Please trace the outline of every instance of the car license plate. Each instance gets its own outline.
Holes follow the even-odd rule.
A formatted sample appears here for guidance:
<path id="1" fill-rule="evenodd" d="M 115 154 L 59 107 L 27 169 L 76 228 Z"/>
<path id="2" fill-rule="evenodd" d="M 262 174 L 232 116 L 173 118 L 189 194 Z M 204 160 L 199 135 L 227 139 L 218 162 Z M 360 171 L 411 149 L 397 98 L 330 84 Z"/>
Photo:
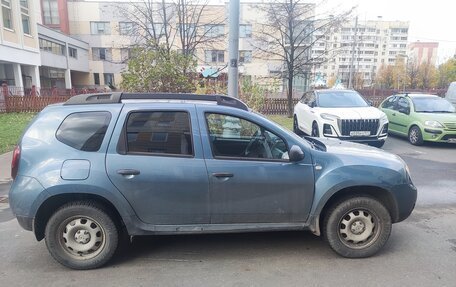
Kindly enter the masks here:
<path id="1" fill-rule="evenodd" d="M 456 143 L 456 138 L 452 138 L 448 139 L 448 142 L 451 143 Z"/>
<path id="2" fill-rule="evenodd" d="M 350 136 L 356 137 L 369 136 L 370 136 L 370 131 L 351 131 L 350 134 Z"/>

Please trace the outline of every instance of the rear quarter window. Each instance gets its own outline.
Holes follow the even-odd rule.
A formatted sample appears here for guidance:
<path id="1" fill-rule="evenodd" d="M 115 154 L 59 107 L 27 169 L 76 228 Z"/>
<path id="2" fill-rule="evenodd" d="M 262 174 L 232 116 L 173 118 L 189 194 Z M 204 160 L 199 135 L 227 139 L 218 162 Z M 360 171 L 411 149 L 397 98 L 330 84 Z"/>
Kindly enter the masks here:
<path id="1" fill-rule="evenodd" d="M 61 142 L 69 146 L 82 151 L 95 152 L 99 150 L 102 143 L 112 115 L 108 112 L 82 112 L 80 113 L 74 113 L 67 116 L 61 124 L 56 133 L 56 138 Z"/>

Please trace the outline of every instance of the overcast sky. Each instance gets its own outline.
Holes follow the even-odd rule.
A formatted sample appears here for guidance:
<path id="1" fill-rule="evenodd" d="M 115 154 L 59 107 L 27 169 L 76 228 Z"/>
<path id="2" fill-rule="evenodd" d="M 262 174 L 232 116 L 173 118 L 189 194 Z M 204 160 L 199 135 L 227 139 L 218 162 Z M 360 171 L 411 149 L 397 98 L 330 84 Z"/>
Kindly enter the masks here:
<path id="1" fill-rule="evenodd" d="M 339 7 L 342 9 L 349 9 L 350 7 L 357 6 L 355 14 L 358 15 L 360 20 L 373 20 L 382 15 L 383 20 L 392 20 L 409 21 L 410 25 L 409 32 L 409 41 L 416 41 L 418 40 L 423 41 L 439 42 L 439 51 L 438 55 L 440 63 L 446 60 L 454 55 L 456 51 L 456 0 L 433 0 L 431 1 L 421 0 L 327 0 L 327 5 L 332 8 Z"/>

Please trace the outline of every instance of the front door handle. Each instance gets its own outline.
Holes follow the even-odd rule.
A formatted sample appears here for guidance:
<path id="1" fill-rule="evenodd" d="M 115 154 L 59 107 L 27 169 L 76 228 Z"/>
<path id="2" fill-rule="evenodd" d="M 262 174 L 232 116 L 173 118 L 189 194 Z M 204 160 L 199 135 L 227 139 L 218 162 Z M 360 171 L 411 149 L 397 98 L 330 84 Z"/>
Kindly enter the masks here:
<path id="1" fill-rule="evenodd" d="M 231 177 L 235 176 L 231 173 L 223 172 L 219 172 L 221 173 L 212 173 L 212 176 L 219 178 L 225 178 Z"/>
<path id="2" fill-rule="evenodd" d="M 392 113 L 392 116 L 396 116 L 396 113 Z"/>
<path id="3" fill-rule="evenodd" d="M 117 173 L 121 175 L 126 176 L 139 175 L 140 173 L 140 171 L 139 170 L 131 169 L 121 169 L 117 170 Z"/>

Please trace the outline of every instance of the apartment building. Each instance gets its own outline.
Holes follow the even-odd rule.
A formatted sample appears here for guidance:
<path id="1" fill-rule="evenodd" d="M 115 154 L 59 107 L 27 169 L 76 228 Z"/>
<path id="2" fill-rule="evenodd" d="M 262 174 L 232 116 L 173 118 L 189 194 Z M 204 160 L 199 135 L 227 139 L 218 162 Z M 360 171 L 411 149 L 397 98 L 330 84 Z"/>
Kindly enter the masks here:
<path id="1" fill-rule="evenodd" d="M 350 68 L 352 67 L 354 75 L 362 82 L 362 86 L 366 87 L 371 86 L 374 82 L 377 71 L 383 65 L 393 65 L 399 60 L 403 60 L 407 53 L 408 33 L 409 23 L 402 21 L 386 21 L 379 19 L 358 22 L 354 21 L 344 24 L 341 28 L 336 30 L 332 35 L 328 35 L 317 42 L 313 49 L 312 54 L 319 54 L 324 53 L 324 49 L 336 51 L 335 56 L 314 68 L 314 74 L 327 80 L 332 79 L 337 79 L 341 82 L 348 87 Z"/>
<path id="2" fill-rule="evenodd" d="M 36 11 L 39 10 L 37 0 L 2 0 L 0 6 L 2 13 L 0 13 L 0 83 L 5 83 L 11 86 L 19 87 L 14 93 L 21 94 L 26 94 L 24 88 L 30 88 L 33 86 L 40 87 L 39 67 L 41 61 L 39 51 L 37 27 L 36 26 Z"/>
<path id="3" fill-rule="evenodd" d="M 424 63 L 429 63 L 435 67 L 437 60 L 437 55 L 439 44 L 438 42 L 423 42 L 417 41 L 419 42 L 413 42 L 409 44 L 408 54 L 409 60 L 413 62 L 418 65 Z"/>

